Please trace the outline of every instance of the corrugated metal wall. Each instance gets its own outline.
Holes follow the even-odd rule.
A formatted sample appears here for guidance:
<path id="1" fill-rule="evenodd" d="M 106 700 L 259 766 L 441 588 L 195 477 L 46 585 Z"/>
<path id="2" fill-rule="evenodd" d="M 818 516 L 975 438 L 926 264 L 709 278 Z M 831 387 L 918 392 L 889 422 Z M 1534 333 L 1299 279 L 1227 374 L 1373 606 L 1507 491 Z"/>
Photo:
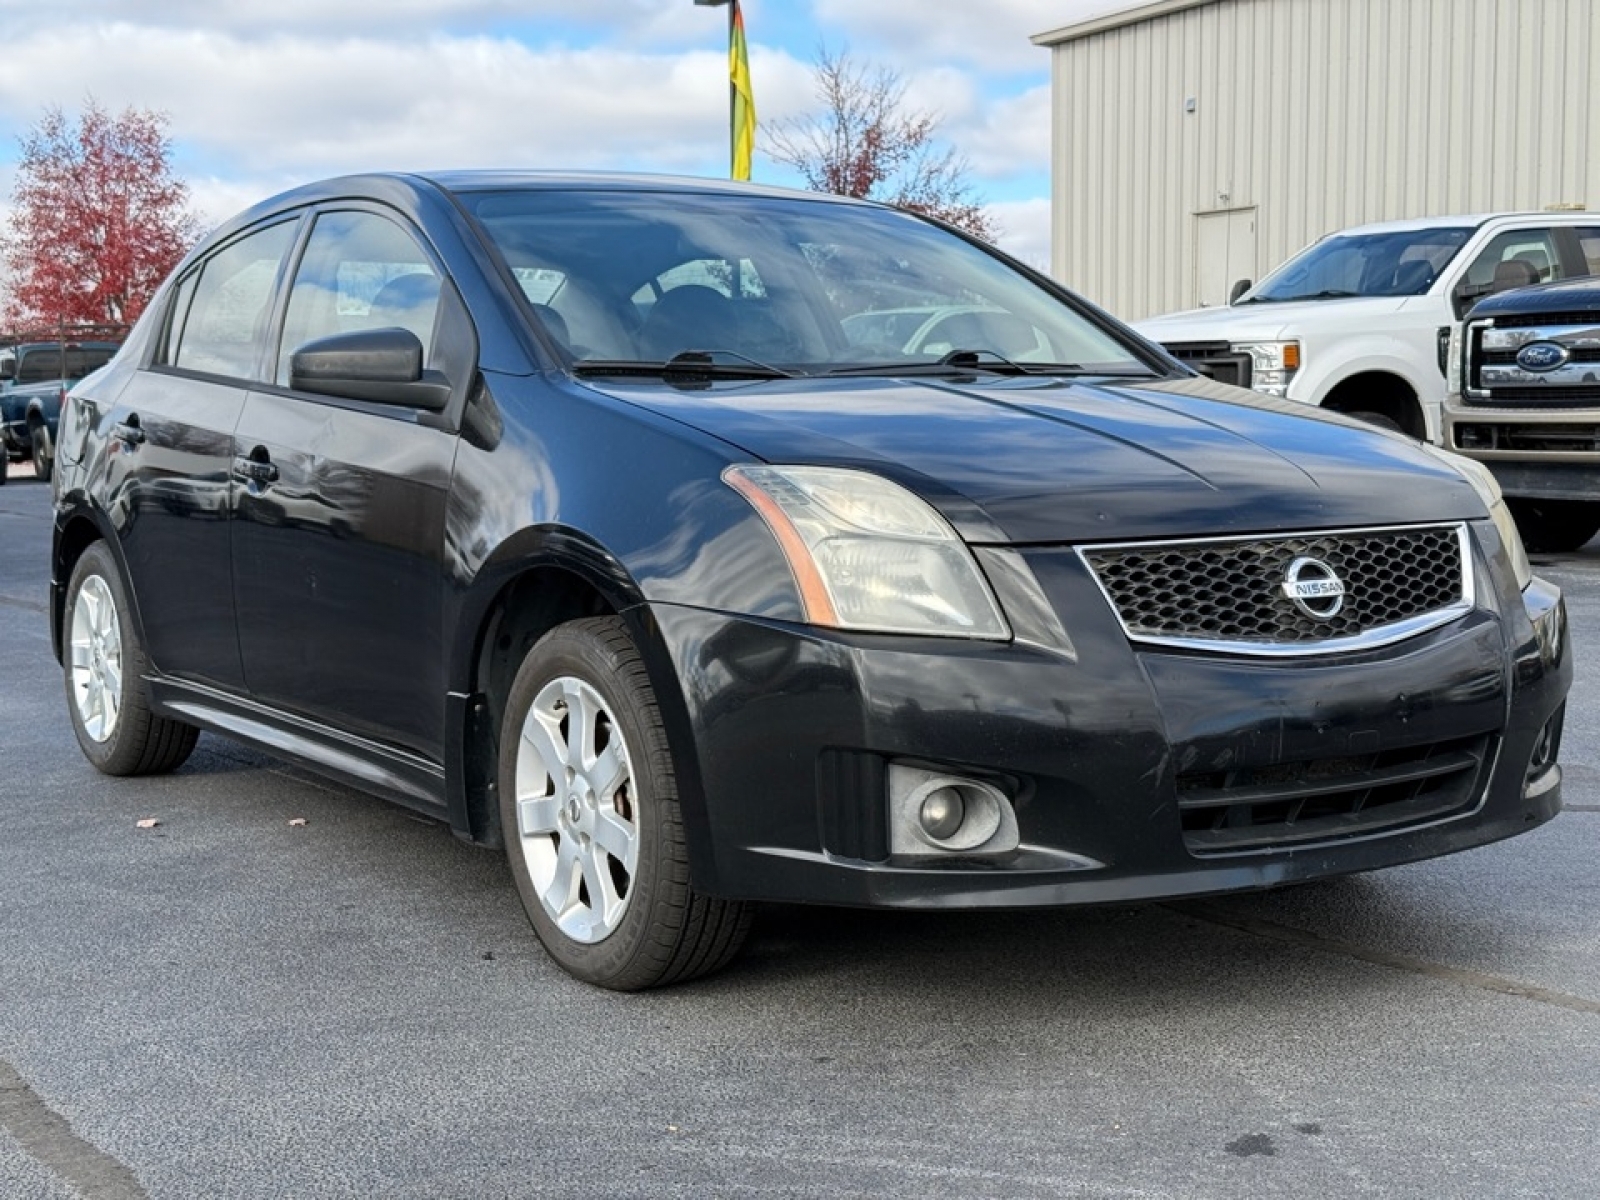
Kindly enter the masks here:
<path id="1" fill-rule="evenodd" d="M 1322 233 L 1366 221 L 1583 203 L 1600 210 L 1600 4 L 1595 0 L 1219 0 L 1211 4 L 1054 46 L 1053 267 L 1056 277 L 1122 317 L 1134 319 L 1196 303 L 1196 214 L 1219 210 L 1256 209 L 1256 277 Z"/>

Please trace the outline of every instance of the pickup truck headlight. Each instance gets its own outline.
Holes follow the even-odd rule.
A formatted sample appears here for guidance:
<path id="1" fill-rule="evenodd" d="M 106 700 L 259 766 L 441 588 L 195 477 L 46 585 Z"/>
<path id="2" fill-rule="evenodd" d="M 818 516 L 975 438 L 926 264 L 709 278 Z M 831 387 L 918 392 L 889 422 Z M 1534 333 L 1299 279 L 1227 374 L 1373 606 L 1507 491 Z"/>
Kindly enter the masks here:
<path id="1" fill-rule="evenodd" d="M 1252 362 L 1251 388 L 1265 394 L 1282 397 L 1286 395 L 1289 385 L 1301 364 L 1300 345 L 1298 341 L 1234 343 L 1232 348 L 1235 352 L 1248 354 Z"/>
<path id="2" fill-rule="evenodd" d="M 1480 462 L 1430 445 L 1424 445 L 1424 449 L 1456 470 L 1472 485 L 1484 502 L 1510 560 L 1519 590 L 1526 589 L 1533 577 L 1531 565 L 1515 522 L 1505 502 L 1497 481 L 1490 470 Z"/>
<path id="3" fill-rule="evenodd" d="M 906 489 L 882 477 L 860 470 L 827 467 L 743 465 L 726 469 L 722 478 L 750 502 L 770 527 L 795 576 L 808 622 L 842 629 L 1000 640 L 1012 636 L 991 590 L 963 541 L 936 510 Z"/>

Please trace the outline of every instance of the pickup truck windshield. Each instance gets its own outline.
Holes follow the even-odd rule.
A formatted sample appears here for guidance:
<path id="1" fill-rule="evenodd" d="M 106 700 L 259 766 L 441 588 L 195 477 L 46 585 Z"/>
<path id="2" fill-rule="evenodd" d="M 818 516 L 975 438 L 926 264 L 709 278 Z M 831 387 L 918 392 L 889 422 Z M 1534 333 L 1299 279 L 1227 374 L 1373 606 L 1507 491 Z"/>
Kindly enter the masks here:
<path id="1" fill-rule="evenodd" d="M 1237 302 L 1247 304 L 1380 296 L 1411 296 L 1424 294 L 1474 232 L 1470 227 L 1442 227 L 1368 234 L 1335 235 L 1324 238 L 1285 263 Z"/>
<path id="2" fill-rule="evenodd" d="M 64 354 L 59 346 L 41 346 L 22 350 L 16 369 L 16 381 L 19 386 L 64 380 L 69 382 L 83 378 L 109 361 L 116 351 L 116 347 L 68 347 Z"/>

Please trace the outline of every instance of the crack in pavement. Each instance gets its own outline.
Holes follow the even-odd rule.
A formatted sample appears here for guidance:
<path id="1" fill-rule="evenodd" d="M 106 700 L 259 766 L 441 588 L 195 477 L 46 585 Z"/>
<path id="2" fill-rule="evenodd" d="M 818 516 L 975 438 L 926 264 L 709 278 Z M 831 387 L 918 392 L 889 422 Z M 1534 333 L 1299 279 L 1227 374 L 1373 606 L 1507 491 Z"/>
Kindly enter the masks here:
<path id="1" fill-rule="evenodd" d="M 8 1062 L 0 1059 L 0 1126 L 18 1142 L 23 1152 L 74 1187 L 85 1200 L 148 1200 L 148 1194 L 128 1167 L 74 1133 L 68 1121 L 50 1109 Z"/>
<path id="2" fill-rule="evenodd" d="M 1234 916 L 1216 905 L 1197 902 L 1185 902 L 1163 906 L 1179 914 L 1265 939 L 1323 951 L 1461 986 L 1518 998 L 1588 1015 L 1600 1015 L 1600 1001 L 1553 990 L 1468 968 L 1453 967 L 1403 953 L 1382 950 L 1257 918 Z"/>

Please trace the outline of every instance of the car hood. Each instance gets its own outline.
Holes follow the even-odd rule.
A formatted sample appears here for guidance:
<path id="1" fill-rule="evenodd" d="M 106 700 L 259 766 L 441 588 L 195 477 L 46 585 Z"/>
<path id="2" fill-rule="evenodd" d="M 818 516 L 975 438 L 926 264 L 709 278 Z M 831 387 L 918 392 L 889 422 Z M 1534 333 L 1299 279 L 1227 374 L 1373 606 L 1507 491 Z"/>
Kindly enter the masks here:
<path id="1" fill-rule="evenodd" d="M 1309 325 L 1314 326 L 1336 320 L 1342 323 L 1371 321 L 1400 311 L 1409 297 L 1362 297 L 1281 303 L 1273 302 L 1202 308 L 1166 314 L 1131 323 L 1143 336 L 1162 343 L 1211 340 L 1264 341 L 1277 340 Z"/>
<path id="2" fill-rule="evenodd" d="M 693 389 L 660 384 L 584 381 L 587 386 L 700 429 L 767 463 L 858 466 L 908 485 L 939 509 L 973 543 L 1049 544 L 1421 522 L 1484 515 L 1473 487 L 1443 461 L 1412 440 L 1346 419 L 1202 379 L 1140 381 L 1137 386 L 1071 380 L 1027 378 L 964 382 L 870 379 L 720 383 Z"/>

